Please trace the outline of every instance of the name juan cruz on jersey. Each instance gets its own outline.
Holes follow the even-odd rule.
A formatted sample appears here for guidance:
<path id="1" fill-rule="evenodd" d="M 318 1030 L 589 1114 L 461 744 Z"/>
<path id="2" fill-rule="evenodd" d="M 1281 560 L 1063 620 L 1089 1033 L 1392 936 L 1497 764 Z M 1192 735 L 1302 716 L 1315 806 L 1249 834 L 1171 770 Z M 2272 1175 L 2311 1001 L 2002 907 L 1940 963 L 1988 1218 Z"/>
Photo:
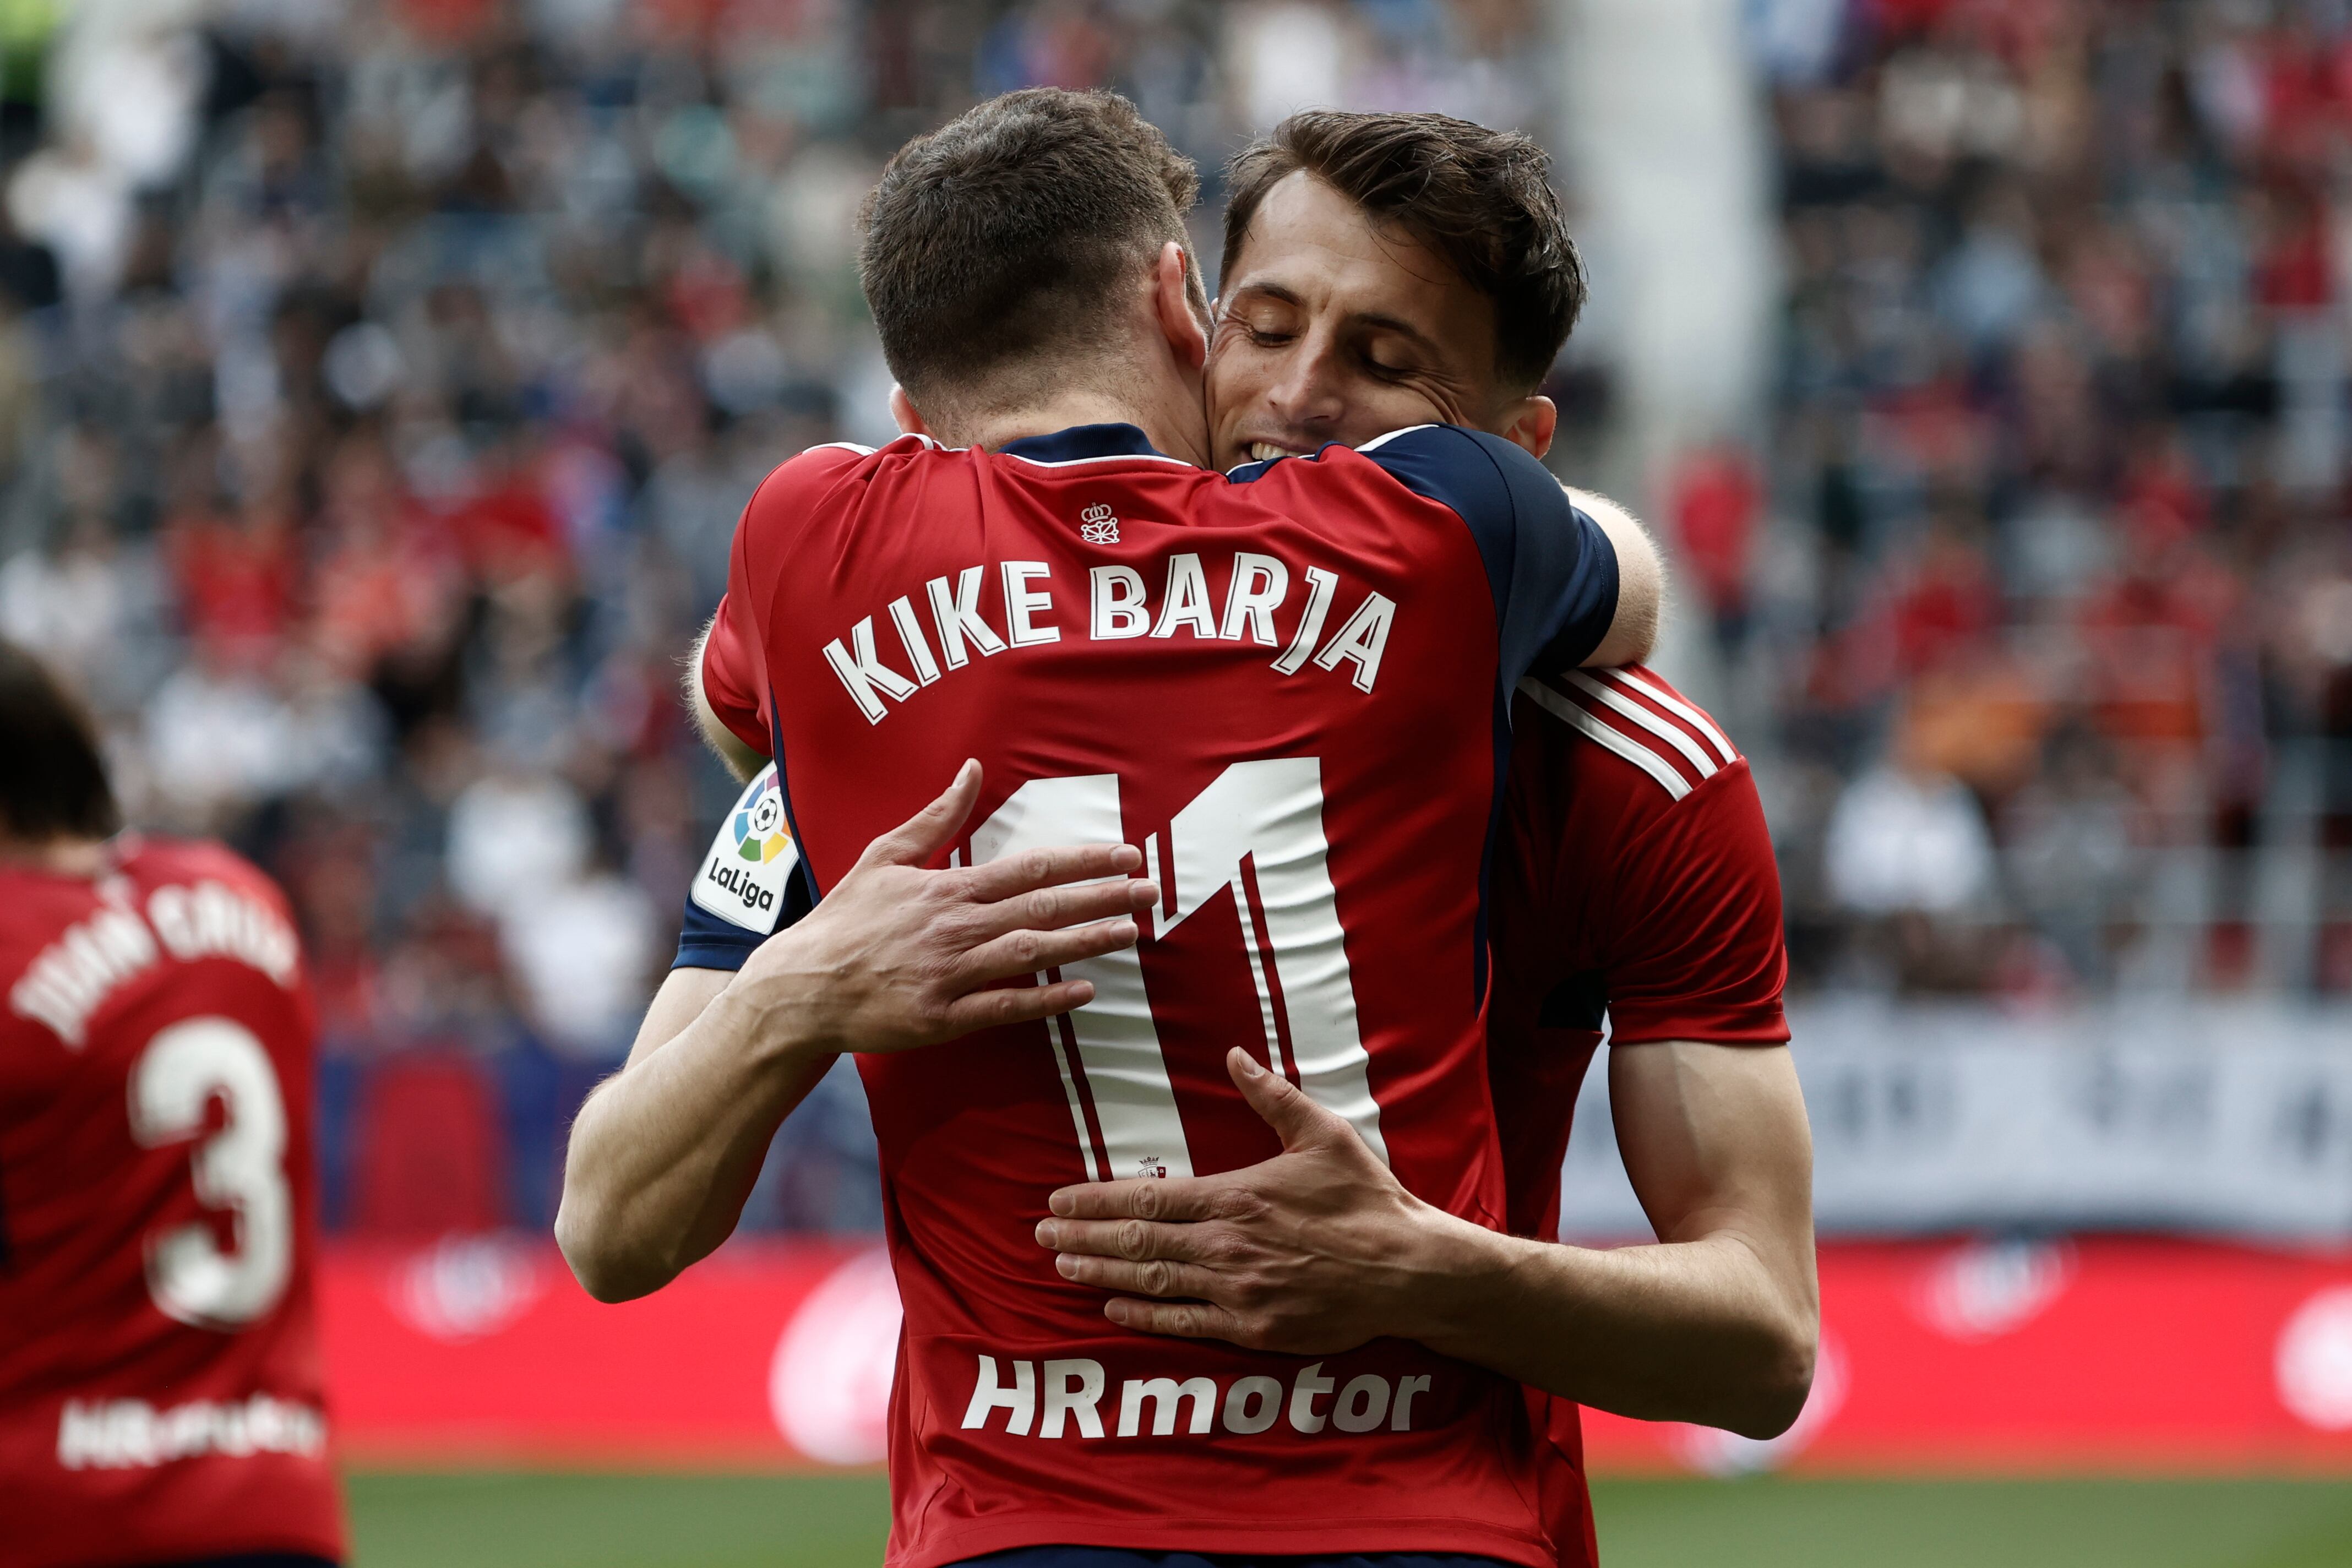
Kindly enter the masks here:
<path id="1" fill-rule="evenodd" d="M 982 563 L 928 580 L 919 592 L 929 615 L 919 612 L 915 593 L 890 600 L 884 614 L 894 628 L 899 650 L 886 658 L 878 647 L 875 616 L 861 617 L 845 638 L 835 637 L 824 647 L 824 658 L 868 722 L 878 724 L 896 703 L 980 658 L 1062 641 L 1066 631 L 1095 642 L 1183 637 L 1280 647 L 1269 668 L 1289 677 L 1310 666 L 1329 672 L 1347 663 L 1355 688 L 1371 693 L 1395 615 L 1395 601 L 1372 591 L 1326 636 L 1341 584 L 1338 574 L 1313 564 L 1304 569 L 1301 602 L 1285 637 L 1276 624 L 1292 594 L 1292 570 L 1278 557 L 1249 552 L 1233 552 L 1221 602 L 1213 593 L 1202 553 L 1186 552 L 1166 557 L 1163 580 L 1154 584 L 1136 566 L 1107 564 L 1091 567 L 1084 591 L 1088 611 L 1084 627 L 1066 627 L 1054 618 L 1063 585 L 1047 562 L 1009 560 L 1000 563 L 1002 634 L 982 614 L 980 602 L 987 570 Z"/>

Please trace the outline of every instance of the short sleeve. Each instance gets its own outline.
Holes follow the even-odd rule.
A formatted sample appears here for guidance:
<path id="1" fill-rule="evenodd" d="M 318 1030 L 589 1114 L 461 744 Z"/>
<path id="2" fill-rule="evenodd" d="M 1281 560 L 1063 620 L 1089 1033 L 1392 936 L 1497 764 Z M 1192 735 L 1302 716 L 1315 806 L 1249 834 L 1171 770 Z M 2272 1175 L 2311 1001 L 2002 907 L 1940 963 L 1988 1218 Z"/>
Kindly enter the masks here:
<path id="1" fill-rule="evenodd" d="M 730 587 L 722 599 L 701 655 L 701 679 L 704 695 L 714 714 L 740 740 L 760 755 L 772 755 L 773 746 L 767 731 L 764 705 L 761 698 L 760 655 L 748 614 L 742 609 L 740 574 L 731 571 Z"/>
<path id="2" fill-rule="evenodd" d="M 1579 667 L 1601 644 L 1614 617 L 1620 588 L 1615 549 L 1593 518 L 1575 507 L 1554 476 L 1525 450 L 1500 437 L 1449 426 L 1424 426 L 1400 431 L 1356 449 L 1415 492 L 1445 505 L 1460 516 L 1477 543 L 1496 600 L 1505 689 L 1527 675 L 1550 676 Z"/>
<path id="3" fill-rule="evenodd" d="M 1728 1044 L 1779 1044 L 1790 1038 L 1781 1006 L 1787 967 L 1779 875 L 1758 793 L 1745 759 L 1722 770 L 1664 812 L 1616 865 L 1612 924 L 1602 935 L 1602 973 L 1613 1045 L 1683 1040 Z"/>
<path id="4" fill-rule="evenodd" d="M 829 443 L 808 448 L 770 472 L 745 505 L 730 545 L 728 583 L 702 654 L 700 671 L 704 694 L 716 716 L 736 738 L 760 755 L 772 756 L 775 749 L 768 730 L 769 693 L 760 608 L 772 603 L 776 574 L 794 556 L 793 541 L 811 517 L 821 514 L 824 497 L 876 454 L 873 448 L 847 443 Z"/>
<path id="5" fill-rule="evenodd" d="M 814 896 L 792 832 L 775 765 L 772 763 L 748 784 L 722 822 L 689 887 L 675 967 L 738 970 L 767 937 L 796 922 L 814 907 Z"/>

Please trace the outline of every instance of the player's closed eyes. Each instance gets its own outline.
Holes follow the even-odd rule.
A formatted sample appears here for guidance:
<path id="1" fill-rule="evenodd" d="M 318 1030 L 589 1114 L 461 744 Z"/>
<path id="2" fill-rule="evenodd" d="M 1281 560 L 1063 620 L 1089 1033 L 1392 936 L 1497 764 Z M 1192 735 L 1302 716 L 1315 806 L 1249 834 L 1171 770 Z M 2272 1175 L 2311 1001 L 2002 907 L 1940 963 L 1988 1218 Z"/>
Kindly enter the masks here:
<path id="1" fill-rule="evenodd" d="M 1236 319 L 1234 322 L 1245 334 L 1253 346 L 1262 348 L 1280 348 L 1297 342 L 1297 334 L 1293 331 L 1261 326 Z M 1394 381 L 1409 377 L 1417 373 L 1419 367 L 1412 363 L 1390 363 L 1368 353 L 1360 356 L 1362 366 L 1368 373 L 1382 380 Z"/>

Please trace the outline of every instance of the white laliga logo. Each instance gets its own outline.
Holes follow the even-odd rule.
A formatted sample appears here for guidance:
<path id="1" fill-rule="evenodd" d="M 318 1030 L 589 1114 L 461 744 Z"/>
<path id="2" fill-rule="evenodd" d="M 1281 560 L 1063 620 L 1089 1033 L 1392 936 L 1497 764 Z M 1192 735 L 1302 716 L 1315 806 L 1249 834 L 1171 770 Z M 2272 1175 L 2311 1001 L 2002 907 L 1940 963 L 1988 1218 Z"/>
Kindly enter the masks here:
<path id="1" fill-rule="evenodd" d="M 540 1261 L 530 1250 L 505 1238 L 450 1237 L 412 1258 L 396 1275 L 389 1299 L 397 1315 L 422 1334 L 444 1342 L 462 1342 L 499 1332 L 523 1316 L 544 1292 L 545 1283 Z"/>
<path id="2" fill-rule="evenodd" d="M 1942 1256 L 1927 1271 L 1915 1300 L 1915 1308 L 1926 1323 L 1948 1338 L 1966 1342 L 1998 1337 L 2021 1327 L 2051 1306 L 2067 1289 L 2074 1272 L 2074 1250 L 2063 1243 L 2008 1241 L 1964 1245 Z"/>
<path id="3" fill-rule="evenodd" d="M 772 762 L 751 780 L 724 818 L 689 887 L 689 897 L 697 906 L 728 922 L 761 936 L 775 931 L 791 874 L 798 865 L 798 850 L 788 836 L 782 792 L 775 784 L 776 769 Z"/>
<path id="4" fill-rule="evenodd" d="M 821 1462 L 841 1465 L 872 1464 L 886 1455 L 887 1411 L 898 1346 L 901 1309 L 887 1254 L 879 1248 L 854 1257 L 825 1278 L 795 1310 L 775 1347 L 769 1384 L 771 1414 L 781 1434 L 801 1453 Z"/>
<path id="5" fill-rule="evenodd" d="M 2283 1330 L 2276 1346 L 2274 1373 L 2280 1401 L 2293 1415 L 2311 1426 L 2328 1432 L 2352 1429 L 2352 1285 L 2337 1285 L 2318 1290 L 2299 1308 Z"/>

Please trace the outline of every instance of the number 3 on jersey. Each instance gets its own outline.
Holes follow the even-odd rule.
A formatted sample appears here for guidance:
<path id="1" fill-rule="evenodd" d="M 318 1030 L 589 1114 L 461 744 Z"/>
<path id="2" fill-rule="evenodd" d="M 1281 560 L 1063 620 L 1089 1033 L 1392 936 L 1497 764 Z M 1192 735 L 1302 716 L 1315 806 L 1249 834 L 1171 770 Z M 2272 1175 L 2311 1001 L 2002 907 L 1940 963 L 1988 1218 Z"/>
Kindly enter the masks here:
<path id="1" fill-rule="evenodd" d="M 1295 1079 L 1314 1100 L 1347 1119 L 1383 1161 L 1387 1155 L 1370 1082 L 1324 831 L 1320 763 L 1314 758 L 1280 758 L 1234 763 L 1145 843 L 1150 874 L 1163 882 L 1157 935 L 1163 937 L 1223 890 L 1232 889 L 1268 1064 Z M 1194 1173 L 1150 1003 L 1139 952 L 1133 948 L 1066 967 L 1061 977 L 1092 981 L 1096 997 L 1074 1012 L 1048 1021 L 1048 1031 L 1089 1179 Z M 972 864 L 1056 844 L 1119 842 L 1125 839 L 1118 775 L 1105 773 L 1028 781 L 971 836 Z"/>
<path id="2" fill-rule="evenodd" d="M 208 1226 L 195 1222 L 151 1236 L 147 1249 L 147 1279 L 153 1303 L 169 1317 L 194 1326 L 231 1331 L 263 1316 L 277 1305 L 288 1284 L 291 1268 L 292 1211 L 283 1162 L 289 1129 L 277 1076 L 262 1042 L 247 1027 L 225 1017 L 205 1016 L 170 1026 L 154 1036 L 137 1059 L 129 1082 L 131 1131 L 142 1146 L 153 1147 L 195 1138 L 204 1131 L 209 1100 L 217 1093 L 226 1103 L 226 1123 L 191 1152 L 195 1196 L 205 1208 L 229 1211 L 234 1217 L 235 1250 L 224 1252 Z"/>

